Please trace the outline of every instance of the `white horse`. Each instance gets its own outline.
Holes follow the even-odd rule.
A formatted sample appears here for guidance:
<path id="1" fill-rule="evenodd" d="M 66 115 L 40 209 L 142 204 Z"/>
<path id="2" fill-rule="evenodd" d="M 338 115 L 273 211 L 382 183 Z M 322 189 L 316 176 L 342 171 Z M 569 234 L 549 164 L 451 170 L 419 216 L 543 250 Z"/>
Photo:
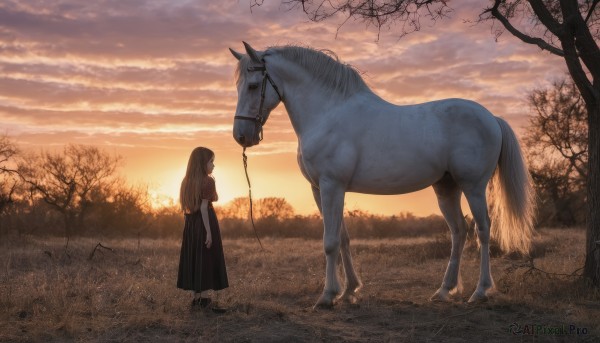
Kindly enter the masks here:
<path id="1" fill-rule="evenodd" d="M 345 192 L 376 194 L 403 194 L 433 186 L 441 210 L 452 234 L 451 256 L 440 288 L 432 295 L 432 300 L 449 301 L 450 296 L 463 291 L 459 270 L 467 227 L 460 205 L 461 193 L 465 195 L 477 227 L 481 258 L 479 282 L 469 301 L 473 302 L 486 300 L 494 285 L 490 269 L 489 242 L 491 233 L 496 236 L 504 249 L 528 253 L 533 232 L 532 225 L 534 193 L 517 139 L 508 124 L 477 103 L 461 99 L 450 99 L 400 107 L 387 102 L 373 93 L 354 69 L 321 51 L 295 46 L 272 47 L 258 52 L 245 42 L 246 55 L 230 49 L 239 62 L 236 73 L 238 98 L 233 130 L 234 139 L 245 148 L 257 145 L 262 138 L 262 127 L 271 112 L 280 102 L 284 104 L 298 139 L 298 163 L 303 174 L 309 182 L 324 222 L 324 249 L 326 256 L 326 272 L 324 290 L 315 307 L 331 307 L 341 290 L 335 266 L 341 253 L 346 279 L 342 300 L 356 301 L 356 293 L 361 285 L 353 266 L 349 248 L 349 237 L 343 221 L 343 208 Z M 491 222 L 486 201 L 486 189 L 493 175 L 490 190 L 492 201 Z"/>

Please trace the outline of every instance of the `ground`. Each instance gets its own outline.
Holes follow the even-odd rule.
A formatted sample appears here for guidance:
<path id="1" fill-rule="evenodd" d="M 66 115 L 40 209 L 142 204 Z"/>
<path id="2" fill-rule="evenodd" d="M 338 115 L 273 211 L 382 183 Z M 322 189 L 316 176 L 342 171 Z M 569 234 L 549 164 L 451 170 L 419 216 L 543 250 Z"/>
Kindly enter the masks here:
<path id="1" fill-rule="evenodd" d="M 447 236 L 377 240 L 352 240 L 351 247 L 358 274 L 364 283 L 358 304 L 337 304 L 333 310 L 313 310 L 312 306 L 322 291 L 325 261 L 321 242 L 316 240 L 263 238 L 264 253 L 255 241 L 247 239 L 224 239 L 230 287 L 216 296 L 217 304 L 228 309 L 226 313 L 190 309 L 191 295 L 175 288 L 180 240 L 175 240 L 74 238 L 65 253 L 63 239 L 24 237 L 1 240 L 0 256 L 0 341 L 81 341 L 120 342 L 124 341 L 229 342 L 394 342 L 403 341 L 428 342 L 510 342 L 600 342 L 600 294 L 577 276 L 583 263 L 584 231 L 575 229 L 547 229 L 538 231 L 532 260 L 499 256 L 492 259 L 492 271 L 498 291 L 488 302 L 474 305 L 466 303 L 477 282 L 479 268 L 476 247 L 471 243 L 466 249 L 461 270 L 466 292 L 452 303 L 431 303 L 429 298 L 439 286 L 447 263 L 450 247 Z M 98 243 L 113 250 L 99 247 L 93 252 Z"/>

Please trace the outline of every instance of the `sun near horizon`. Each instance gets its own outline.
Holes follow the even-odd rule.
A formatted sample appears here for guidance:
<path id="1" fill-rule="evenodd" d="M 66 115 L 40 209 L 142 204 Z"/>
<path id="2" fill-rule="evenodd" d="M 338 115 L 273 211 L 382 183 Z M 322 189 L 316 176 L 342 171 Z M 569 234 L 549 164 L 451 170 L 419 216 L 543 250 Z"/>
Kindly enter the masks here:
<path id="1" fill-rule="evenodd" d="M 268 158 L 248 152 L 249 158 L 249 175 L 251 179 L 253 200 L 268 197 L 275 197 L 284 198 L 294 209 L 296 214 L 307 215 L 318 213 L 308 181 L 304 179 L 295 163 L 295 156 L 276 156 L 272 158 Z M 394 215 L 409 212 L 417 216 L 426 216 L 440 213 L 436 206 L 432 207 L 436 200 L 433 191 L 428 189 L 418 192 L 404 195 L 386 196 L 351 193 L 346 193 L 345 210 L 360 210 L 379 215 Z M 219 198 L 215 205 L 224 206 L 235 198 L 248 196 L 248 189 L 242 164 L 241 151 L 239 158 L 233 157 L 227 161 L 217 156 L 213 175 L 216 181 Z M 176 159 L 185 162 L 178 167 L 165 168 L 150 179 L 144 181 L 149 187 L 150 200 L 153 208 L 157 208 L 178 205 L 180 184 L 185 174 L 188 156 L 183 154 Z M 138 175 L 135 168 L 130 170 L 124 169 L 130 173 L 127 177 L 133 179 Z M 278 167 L 274 160 L 281 162 Z M 140 161 L 144 164 L 152 162 Z"/>

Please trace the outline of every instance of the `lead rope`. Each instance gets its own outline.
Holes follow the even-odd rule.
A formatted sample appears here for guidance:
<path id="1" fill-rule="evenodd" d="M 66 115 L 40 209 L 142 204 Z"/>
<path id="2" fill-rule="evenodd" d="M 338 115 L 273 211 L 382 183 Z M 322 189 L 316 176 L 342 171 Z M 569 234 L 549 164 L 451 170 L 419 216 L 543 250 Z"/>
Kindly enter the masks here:
<path id="1" fill-rule="evenodd" d="M 252 197 L 251 184 L 248 173 L 247 168 L 247 157 L 245 153 L 246 149 L 244 146 L 242 155 L 243 159 L 243 163 L 245 174 L 247 180 L 249 192 L 249 203 L 250 217 L 255 236 L 262 250 L 265 251 L 265 250 L 261 242 L 256 229 L 253 217 L 253 202 Z"/>

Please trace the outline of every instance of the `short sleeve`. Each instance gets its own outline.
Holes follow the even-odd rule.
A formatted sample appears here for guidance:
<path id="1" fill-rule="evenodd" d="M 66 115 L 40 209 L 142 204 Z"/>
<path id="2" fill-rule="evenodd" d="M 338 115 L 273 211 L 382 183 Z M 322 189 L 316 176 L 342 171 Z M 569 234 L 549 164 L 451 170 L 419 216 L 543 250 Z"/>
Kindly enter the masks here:
<path id="1" fill-rule="evenodd" d="M 209 177 L 204 178 L 204 179 L 201 190 L 201 199 L 205 199 L 211 202 L 216 201 L 218 200 L 218 196 L 216 190 L 215 182 L 214 178 L 213 178 L 209 176 Z"/>

